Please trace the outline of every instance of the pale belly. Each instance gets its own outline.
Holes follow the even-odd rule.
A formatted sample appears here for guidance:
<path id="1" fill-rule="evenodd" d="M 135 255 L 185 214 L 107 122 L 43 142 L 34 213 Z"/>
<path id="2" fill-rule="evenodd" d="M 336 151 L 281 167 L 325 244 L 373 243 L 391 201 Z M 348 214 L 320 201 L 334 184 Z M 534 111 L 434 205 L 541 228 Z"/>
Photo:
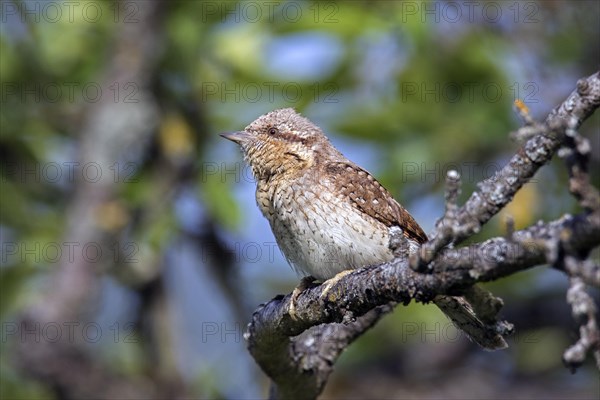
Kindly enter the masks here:
<path id="1" fill-rule="evenodd" d="M 293 268 L 301 275 L 311 275 L 320 280 L 326 280 L 345 270 L 382 263 L 392 259 L 393 255 L 388 246 L 389 242 L 388 228 L 383 224 L 363 214 L 349 203 L 343 201 L 327 192 L 317 193 L 306 191 L 300 194 L 291 192 L 274 196 L 270 213 L 265 213 L 281 250 Z"/>

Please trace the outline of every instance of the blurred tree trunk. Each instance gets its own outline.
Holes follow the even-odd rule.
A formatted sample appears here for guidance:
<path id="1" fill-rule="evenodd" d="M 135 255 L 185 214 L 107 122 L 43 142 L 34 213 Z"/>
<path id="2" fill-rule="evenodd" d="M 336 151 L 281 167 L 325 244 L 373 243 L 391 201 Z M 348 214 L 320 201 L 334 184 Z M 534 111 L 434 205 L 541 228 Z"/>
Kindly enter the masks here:
<path id="1" fill-rule="evenodd" d="M 149 375 L 130 377 L 119 374 L 85 346 L 82 329 L 95 311 L 92 306 L 100 295 L 102 273 L 116 261 L 105 253 L 119 236 L 124 211 L 117 199 L 116 189 L 122 182 L 110 167 L 120 169 L 133 154 L 145 152 L 159 122 L 158 105 L 151 90 L 160 57 L 163 40 L 163 19 L 165 3 L 161 1 L 129 1 L 115 4 L 123 12 L 135 8 L 134 20 L 117 24 L 111 53 L 100 85 L 105 88 L 115 84 L 120 88 L 135 88 L 134 96 L 126 102 L 122 95 L 117 100 L 106 93 L 98 102 L 89 104 L 82 130 L 79 136 L 78 151 L 80 165 L 99 164 L 101 176 L 98 181 L 80 180 L 75 183 L 74 195 L 66 217 L 64 239 L 74 250 L 52 271 L 40 301 L 24 313 L 21 324 L 21 339 L 16 360 L 25 373 L 39 380 L 54 390 L 58 398 L 161 398 L 176 397 L 185 392 L 177 376 L 165 377 L 160 373 L 162 355 L 145 357 L 149 364 L 142 368 Z M 164 290 L 148 290 L 147 307 L 140 307 L 140 314 L 149 311 L 152 321 L 141 340 L 155 342 L 166 327 L 164 322 L 159 322 L 165 315 Z M 39 331 L 55 323 L 62 329 L 69 328 L 69 334 L 54 342 L 26 333 Z M 155 281 L 154 288 L 161 288 L 160 273 Z M 93 256 L 93 250 L 105 251 L 102 257 Z M 89 253 L 81 250 L 91 248 Z"/>

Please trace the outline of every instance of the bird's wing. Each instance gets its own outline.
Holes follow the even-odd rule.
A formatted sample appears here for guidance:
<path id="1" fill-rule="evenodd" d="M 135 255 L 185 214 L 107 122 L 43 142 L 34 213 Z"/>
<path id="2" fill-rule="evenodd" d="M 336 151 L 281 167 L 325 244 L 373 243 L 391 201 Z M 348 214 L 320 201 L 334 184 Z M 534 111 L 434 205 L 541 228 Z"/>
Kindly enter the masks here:
<path id="1" fill-rule="evenodd" d="M 427 237 L 419 225 L 414 219 L 371 174 L 353 163 L 345 161 L 339 161 L 326 164 L 327 175 L 338 192 L 350 199 L 352 204 L 364 213 L 390 227 L 395 226 L 400 227 L 407 238 L 420 243 L 427 241 Z"/>

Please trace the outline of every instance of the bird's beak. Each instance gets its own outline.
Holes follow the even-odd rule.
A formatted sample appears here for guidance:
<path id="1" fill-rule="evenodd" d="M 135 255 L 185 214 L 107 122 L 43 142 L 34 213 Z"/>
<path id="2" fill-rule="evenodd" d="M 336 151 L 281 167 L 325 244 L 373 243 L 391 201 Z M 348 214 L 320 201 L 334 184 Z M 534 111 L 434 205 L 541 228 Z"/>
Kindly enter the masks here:
<path id="1" fill-rule="evenodd" d="M 250 134 L 248 132 L 244 131 L 239 131 L 235 132 L 231 132 L 221 133 L 220 136 L 224 138 L 232 141 L 238 144 L 242 143 L 250 138 Z"/>

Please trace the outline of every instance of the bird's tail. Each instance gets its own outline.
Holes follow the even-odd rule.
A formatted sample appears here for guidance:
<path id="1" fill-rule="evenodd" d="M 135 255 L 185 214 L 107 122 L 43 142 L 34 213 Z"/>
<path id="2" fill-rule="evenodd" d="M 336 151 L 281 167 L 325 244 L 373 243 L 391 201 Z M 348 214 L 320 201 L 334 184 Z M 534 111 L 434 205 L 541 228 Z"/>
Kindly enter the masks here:
<path id="1" fill-rule="evenodd" d="M 511 333 L 512 329 L 512 325 L 504 321 L 496 321 L 494 313 L 485 312 L 481 313 L 474 311 L 474 307 L 463 297 L 455 297 L 439 295 L 434 298 L 434 303 L 451 319 L 455 326 L 465 332 L 471 340 L 475 342 L 487 350 L 496 350 L 509 347 L 503 336 Z M 487 291 L 475 287 L 477 292 L 482 293 Z"/>

